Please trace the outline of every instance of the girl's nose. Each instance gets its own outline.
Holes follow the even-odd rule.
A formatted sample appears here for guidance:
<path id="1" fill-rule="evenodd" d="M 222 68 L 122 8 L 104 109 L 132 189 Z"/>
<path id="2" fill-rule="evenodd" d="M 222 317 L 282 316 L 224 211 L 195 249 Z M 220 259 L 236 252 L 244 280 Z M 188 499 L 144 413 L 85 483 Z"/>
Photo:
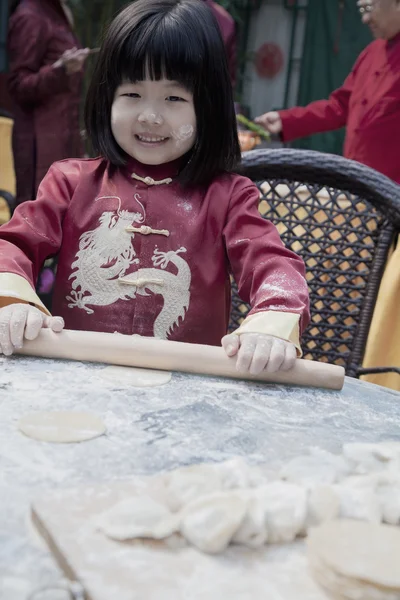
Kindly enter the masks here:
<path id="1" fill-rule="evenodd" d="M 140 123 L 148 123 L 154 125 L 161 125 L 162 123 L 162 116 L 152 111 L 144 111 L 139 115 L 138 119 Z"/>

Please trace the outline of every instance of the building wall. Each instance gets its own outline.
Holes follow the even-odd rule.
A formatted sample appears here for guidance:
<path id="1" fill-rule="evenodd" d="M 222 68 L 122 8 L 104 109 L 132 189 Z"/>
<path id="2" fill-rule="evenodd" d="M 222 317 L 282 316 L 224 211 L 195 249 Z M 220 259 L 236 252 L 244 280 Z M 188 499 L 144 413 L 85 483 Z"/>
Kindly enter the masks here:
<path id="1" fill-rule="evenodd" d="M 283 51 L 285 60 L 283 70 L 274 79 L 265 79 L 258 76 L 252 61 L 248 62 L 245 74 L 245 81 L 242 104 L 248 108 L 251 118 L 269 110 L 283 108 L 284 104 L 289 61 L 290 45 L 294 12 L 285 8 L 283 0 L 264 0 L 259 10 L 253 13 L 250 26 L 248 48 L 248 52 L 256 52 L 262 44 L 269 42 L 277 43 Z M 294 55 L 296 59 L 293 63 L 290 90 L 288 101 L 288 106 L 296 105 L 299 82 L 301 60 L 303 49 L 306 15 L 306 11 L 300 10 L 298 14 L 294 48 Z"/>

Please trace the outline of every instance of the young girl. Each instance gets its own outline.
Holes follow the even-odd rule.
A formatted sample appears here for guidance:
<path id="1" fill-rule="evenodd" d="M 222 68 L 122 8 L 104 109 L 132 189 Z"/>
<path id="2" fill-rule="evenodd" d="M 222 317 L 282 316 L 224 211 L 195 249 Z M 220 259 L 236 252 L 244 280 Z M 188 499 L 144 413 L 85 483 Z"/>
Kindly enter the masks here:
<path id="1" fill-rule="evenodd" d="M 231 173 L 240 157 L 231 87 L 221 35 L 210 9 L 201 0 L 137 0 L 119 14 L 108 30 L 91 83 L 86 104 L 86 127 L 100 158 L 85 160 L 72 159 L 54 163 L 41 183 L 36 200 L 19 206 L 10 222 L 0 229 L 0 346 L 6 356 L 22 346 L 24 338 L 33 340 L 44 326 L 58 332 L 63 328 L 132 334 L 195 343 L 223 345 L 229 356 L 237 355 L 237 369 L 255 374 L 263 370 L 290 369 L 300 351 L 299 334 L 308 322 L 308 296 L 302 260 L 284 247 L 274 226 L 258 214 L 259 191 L 250 180 Z M 43 260 L 58 253 L 59 259 L 53 302 L 53 318 L 35 295 L 35 281 Z M 252 310 L 240 328 L 226 337 L 230 308 L 230 272 L 236 280 L 242 300 L 251 303 Z"/>

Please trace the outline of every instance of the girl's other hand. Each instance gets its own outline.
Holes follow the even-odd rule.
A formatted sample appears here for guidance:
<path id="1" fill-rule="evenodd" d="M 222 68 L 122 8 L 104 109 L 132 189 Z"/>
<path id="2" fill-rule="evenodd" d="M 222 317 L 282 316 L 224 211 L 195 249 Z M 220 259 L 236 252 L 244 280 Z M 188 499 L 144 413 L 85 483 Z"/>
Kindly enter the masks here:
<path id="1" fill-rule="evenodd" d="M 38 309 L 28 304 L 17 303 L 12 304 L 0 309 L 0 353 L 8 356 L 12 355 L 15 350 L 22 348 L 24 339 L 31 340 L 35 339 L 42 328 L 49 328 L 56 332 L 60 332 L 64 327 L 64 320 L 60 317 L 51 317 L 46 315 Z"/>
<path id="2" fill-rule="evenodd" d="M 230 357 L 237 356 L 237 361 L 236 366 L 238 371 L 244 373 L 250 372 L 253 375 L 258 375 L 264 370 L 269 373 L 289 370 L 294 366 L 297 355 L 295 344 L 270 335 L 255 333 L 244 333 L 240 335 L 234 334 L 229 334 L 222 339 L 222 345 L 226 353 Z"/>

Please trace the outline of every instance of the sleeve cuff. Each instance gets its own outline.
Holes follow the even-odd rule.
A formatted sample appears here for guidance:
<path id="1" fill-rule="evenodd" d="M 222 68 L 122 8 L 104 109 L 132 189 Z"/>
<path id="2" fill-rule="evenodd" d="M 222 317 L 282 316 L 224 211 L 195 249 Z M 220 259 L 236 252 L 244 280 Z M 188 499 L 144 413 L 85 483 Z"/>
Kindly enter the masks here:
<path id="1" fill-rule="evenodd" d="M 288 312 L 268 311 L 263 311 L 251 315 L 246 318 L 237 330 L 232 333 L 239 335 L 246 333 L 260 333 L 273 336 L 290 342 L 295 345 L 299 358 L 303 355 L 300 343 L 300 332 L 299 327 L 300 315 Z"/>
<path id="2" fill-rule="evenodd" d="M 21 276 L 13 273 L 0 273 L 0 308 L 16 303 L 27 303 L 35 306 L 45 314 L 51 316 L 50 313 L 41 301 L 28 281 Z"/>

